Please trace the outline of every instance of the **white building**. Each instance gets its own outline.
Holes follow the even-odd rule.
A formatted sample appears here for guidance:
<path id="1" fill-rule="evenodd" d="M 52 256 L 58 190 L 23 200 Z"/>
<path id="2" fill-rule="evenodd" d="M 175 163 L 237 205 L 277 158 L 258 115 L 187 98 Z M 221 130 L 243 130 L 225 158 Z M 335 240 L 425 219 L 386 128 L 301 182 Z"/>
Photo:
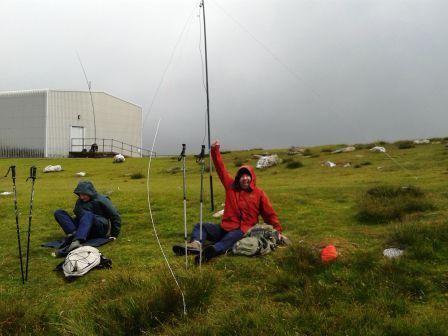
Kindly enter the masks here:
<path id="1" fill-rule="evenodd" d="M 95 142 L 94 121 L 94 116 L 89 92 L 53 90 L 39 90 L 0 92 L 0 157 L 67 157 L 71 151 L 76 152 L 90 149 L 90 145 Z M 96 125 L 96 142 L 101 152 L 115 152 L 130 156 L 141 156 L 142 136 L 142 111 L 141 107 L 103 92 L 92 92 L 92 96 Z"/>

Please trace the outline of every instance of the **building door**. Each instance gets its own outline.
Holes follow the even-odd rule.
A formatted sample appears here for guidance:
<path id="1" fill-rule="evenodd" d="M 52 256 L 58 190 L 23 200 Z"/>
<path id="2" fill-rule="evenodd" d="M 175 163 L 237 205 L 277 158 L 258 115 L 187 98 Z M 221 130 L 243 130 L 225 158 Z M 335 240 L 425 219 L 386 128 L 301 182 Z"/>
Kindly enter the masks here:
<path id="1" fill-rule="evenodd" d="M 77 152 L 81 152 L 84 148 L 85 145 L 84 140 L 84 127 L 78 126 L 71 126 L 70 139 L 71 148 L 70 151 Z"/>

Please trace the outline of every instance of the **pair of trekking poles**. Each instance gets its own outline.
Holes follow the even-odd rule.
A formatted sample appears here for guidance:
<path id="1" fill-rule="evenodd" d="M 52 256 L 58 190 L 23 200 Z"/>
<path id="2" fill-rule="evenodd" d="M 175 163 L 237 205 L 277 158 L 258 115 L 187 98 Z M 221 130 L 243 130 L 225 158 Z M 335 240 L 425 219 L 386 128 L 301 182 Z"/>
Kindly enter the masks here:
<path id="1" fill-rule="evenodd" d="M 183 208 L 184 230 L 185 256 L 185 268 L 188 269 L 188 248 L 187 246 L 188 242 L 187 219 L 187 214 L 186 179 L 186 144 L 182 144 L 182 150 L 179 156 L 178 161 L 182 161 L 183 185 Z M 196 162 L 201 165 L 200 172 L 200 199 L 199 226 L 200 230 L 199 237 L 200 241 L 199 256 L 199 267 L 203 266 L 202 265 L 202 251 L 203 229 L 202 231 L 203 223 L 203 196 L 204 192 L 203 187 L 203 180 L 205 169 L 205 145 L 202 145 L 200 154 L 196 155 Z"/>
<path id="2" fill-rule="evenodd" d="M 19 221 L 19 214 L 17 194 L 16 181 L 16 166 L 12 165 L 14 166 L 10 166 L 5 176 L 6 177 L 11 173 L 13 187 L 14 201 L 15 219 L 17 235 L 21 275 L 22 285 L 28 280 L 29 261 L 30 239 L 31 228 L 33 209 L 34 196 L 36 175 L 37 175 L 37 168 L 34 166 L 30 167 L 30 174 L 26 181 L 31 180 L 31 192 L 29 208 L 28 221 L 27 241 L 26 252 L 26 256 L 25 271 L 24 273 L 23 260 L 22 250 L 21 243 L 21 237 Z"/>

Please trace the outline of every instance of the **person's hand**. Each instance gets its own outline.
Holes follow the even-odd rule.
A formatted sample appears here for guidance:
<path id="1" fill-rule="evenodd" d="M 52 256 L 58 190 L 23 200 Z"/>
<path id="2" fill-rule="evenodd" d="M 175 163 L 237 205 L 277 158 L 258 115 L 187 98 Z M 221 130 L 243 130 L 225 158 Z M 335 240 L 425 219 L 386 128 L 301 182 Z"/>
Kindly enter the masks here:
<path id="1" fill-rule="evenodd" d="M 291 245 L 291 243 L 290 239 L 286 236 L 280 233 L 279 234 L 279 240 L 281 244 L 286 245 Z"/>
<path id="2" fill-rule="evenodd" d="M 213 147 L 217 145 L 220 145 L 219 140 L 215 139 L 217 140 L 214 140 L 214 142 L 212 144 Z"/>

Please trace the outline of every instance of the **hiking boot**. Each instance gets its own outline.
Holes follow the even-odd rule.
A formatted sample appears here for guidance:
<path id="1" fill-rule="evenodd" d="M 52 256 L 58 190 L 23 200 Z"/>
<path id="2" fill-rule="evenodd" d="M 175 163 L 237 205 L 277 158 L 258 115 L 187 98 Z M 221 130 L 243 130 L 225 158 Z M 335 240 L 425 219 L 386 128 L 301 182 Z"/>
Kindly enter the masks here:
<path id="1" fill-rule="evenodd" d="M 68 234 L 65 238 L 61 245 L 60 244 L 59 249 L 65 248 L 65 247 L 69 246 L 72 242 L 74 238 L 74 234 Z"/>
<path id="2" fill-rule="evenodd" d="M 70 245 L 67 250 L 69 252 L 78 248 L 82 246 L 82 245 L 79 240 L 74 240 Z"/>
<path id="3" fill-rule="evenodd" d="M 194 241 L 186 244 L 186 246 L 184 245 L 179 245 L 181 244 L 174 245 L 172 249 L 175 254 L 179 256 L 185 255 L 186 251 L 188 255 L 192 254 L 196 255 L 200 253 L 201 245 L 202 244 L 198 241 Z"/>
<path id="4" fill-rule="evenodd" d="M 218 256 L 218 254 L 214 246 L 215 245 L 212 245 L 208 246 L 202 250 L 202 262 L 204 263 L 209 261 L 213 258 L 217 256 Z M 195 257 L 195 261 L 196 265 L 199 265 L 200 259 L 200 255 L 198 255 Z"/>

